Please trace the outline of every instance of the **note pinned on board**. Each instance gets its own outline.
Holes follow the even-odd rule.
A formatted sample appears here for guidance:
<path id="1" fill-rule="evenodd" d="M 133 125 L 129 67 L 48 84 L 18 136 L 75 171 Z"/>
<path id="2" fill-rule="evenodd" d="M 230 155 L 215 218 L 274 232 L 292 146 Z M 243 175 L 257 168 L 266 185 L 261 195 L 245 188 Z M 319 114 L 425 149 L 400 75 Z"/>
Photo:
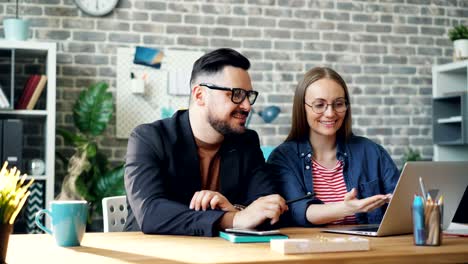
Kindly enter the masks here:
<path id="1" fill-rule="evenodd" d="M 137 46 L 135 52 L 134 59 L 133 63 L 152 67 L 158 69 L 162 68 L 161 67 L 161 62 L 164 56 L 163 52 L 158 49 L 151 48 L 139 46 Z"/>
<path id="2" fill-rule="evenodd" d="M 184 96 L 189 96 L 191 92 L 190 87 L 190 85 L 191 71 L 186 69 L 174 69 L 169 72 L 169 78 L 168 91 L 167 91 L 169 95 Z"/>

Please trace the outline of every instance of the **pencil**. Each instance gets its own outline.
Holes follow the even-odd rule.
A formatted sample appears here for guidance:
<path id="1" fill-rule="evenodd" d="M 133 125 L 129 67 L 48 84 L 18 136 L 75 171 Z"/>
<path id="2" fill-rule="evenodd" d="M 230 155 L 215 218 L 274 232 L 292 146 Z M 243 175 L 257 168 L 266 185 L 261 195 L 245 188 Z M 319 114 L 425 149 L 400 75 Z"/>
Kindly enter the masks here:
<path id="1" fill-rule="evenodd" d="M 428 201 L 426 202 L 424 214 L 425 224 L 426 231 L 429 230 L 430 220 L 431 215 L 434 208 L 434 204 L 431 198 L 429 197 Z"/>
<path id="2" fill-rule="evenodd" d="M 441 234 L 440 229 L 441 225 L 440 224 L 441 219 L 440 208 L 441 207 L 436 205 L 434 212 L 434 216 L 435 215 L 433 224 L 434 228 L 434 234 L 432 242 L 432 245 L 440 245 L 441 239 Z"/>
<path id="3" fill-rule="evenodd" d="M 442 222 L 444 210 L 444 204 L 443 199 L 444 201 L 443 195 L 441 195 L 438 200 L 438 203 L 437 204 L 439 207 L 440 218 Z"/>
<path id="4" fill-rule="evenodd" d="M 430 206 L 431 208 L 430 213 L 427 218 L 428 221 L 426 221 L 426 230 L 428 231 L 428 235 L 426 240 L 426 244 L 432 244 L 433 242 L 436 230 L 436 216 L 437 218 L 436 211 L 437 211 L 434 204 L 431 204 Z"/>
<path id="5" fill-rule="evenodd" d="M 426 201 L 427 197 L 425 190 L 424 184 L 422 178 L 423 177 L 419 177 L 419 182 L 423 198 L 424 201 L 425 199 Z"/>
<path id="6" fill-rule="evenodd" d="M 441 206 L 442 204 L 443 206 L 443 195 L 441 195 L 438 200 L 437 205 Z"/>

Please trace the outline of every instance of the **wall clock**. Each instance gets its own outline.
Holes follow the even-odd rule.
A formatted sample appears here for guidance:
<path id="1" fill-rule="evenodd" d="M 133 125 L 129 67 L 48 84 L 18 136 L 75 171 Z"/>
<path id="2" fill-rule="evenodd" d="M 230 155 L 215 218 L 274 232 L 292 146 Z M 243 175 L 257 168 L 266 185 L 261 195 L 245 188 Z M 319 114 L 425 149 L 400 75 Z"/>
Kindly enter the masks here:
<path id="1" fill-rule="evenodd" d="M 94 16 L 102 16 L 107 14 L 111 12 L 117 5 L 119 0 L 74 0 L 77 6 L 84 12 L 89 15 Z"/>

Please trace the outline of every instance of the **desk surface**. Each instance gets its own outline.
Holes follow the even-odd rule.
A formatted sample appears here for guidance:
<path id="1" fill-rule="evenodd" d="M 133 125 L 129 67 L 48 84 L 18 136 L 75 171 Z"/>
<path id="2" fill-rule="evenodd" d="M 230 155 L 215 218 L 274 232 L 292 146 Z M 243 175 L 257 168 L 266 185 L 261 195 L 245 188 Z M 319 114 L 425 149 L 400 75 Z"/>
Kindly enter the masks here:
<path id="1" fill-rule="evenodd" d="M 78 263 L 82 264 L 103 263 L 263 263 L 349 263 L 402 262 L 423 263 L 432 262 L 468 262 L 468 238 L 443 236 L 443 246 L 437 247 L 414 247 L 411 235 L 397 236 L 378 238 L 370 238 L 371 251 L 354 252 L 284 255 L 271 251 L 268 243 L 233 244 L 220 238 L 152 235 L 145 235 L 139 232 L 127 232 L 125 233 L 86 233 L 80 247 L 63 248 L 55 245 L 53 238 L 49 235 L 11 235 L 8 249 L 7 258 L 7 263 L 44 263 L 45 259 L 49 263 Z M 319 234 L 324 236 L 331 237 L 344 236 L 332 234 L 319 233 L 320 229 L 310 228 L 286 228 L 281 231 L 293 238 L 312 238 Z"/>

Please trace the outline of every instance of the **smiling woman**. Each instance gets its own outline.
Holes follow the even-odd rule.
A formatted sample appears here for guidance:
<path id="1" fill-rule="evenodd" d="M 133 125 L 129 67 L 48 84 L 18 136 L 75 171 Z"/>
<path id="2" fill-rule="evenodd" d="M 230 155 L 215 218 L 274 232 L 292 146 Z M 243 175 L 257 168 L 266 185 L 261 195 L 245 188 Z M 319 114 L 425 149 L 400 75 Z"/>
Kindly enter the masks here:
<path id="1" fill-rule="evenodd" d="M 387 152 L 379 145 L 366 138 L 353 135 L 352 130 L 350 98 L 346 84 L 341 76 L 330 68 L 317 67 L 307 72 L 302 80 L 298 85 L 295 93 L 292 114 L 292 128 L 285 142 L 273 151 L 268 160 L 269 165 L 275 177 L 281 195 L 287 200 L 302 196 L 308 193 L 316 193 L 314 197 L 289 205 L 288 218 L 292 222 L 287 224 L 306 226 L 330 223 L 334 224 L 379 223 L 382 219 L 385 208 L 383 207 L 389 194 L 393 192 L 399 175 L 398 170 Z"/>
<path id="2" fill-rule="evenodd" d="M 119 0 L 74 0 L 77 6 L 84 12 L 89 15 L 94 16 L 102 16 L 107 14 L 111 12 L 117 5 Z"/>

